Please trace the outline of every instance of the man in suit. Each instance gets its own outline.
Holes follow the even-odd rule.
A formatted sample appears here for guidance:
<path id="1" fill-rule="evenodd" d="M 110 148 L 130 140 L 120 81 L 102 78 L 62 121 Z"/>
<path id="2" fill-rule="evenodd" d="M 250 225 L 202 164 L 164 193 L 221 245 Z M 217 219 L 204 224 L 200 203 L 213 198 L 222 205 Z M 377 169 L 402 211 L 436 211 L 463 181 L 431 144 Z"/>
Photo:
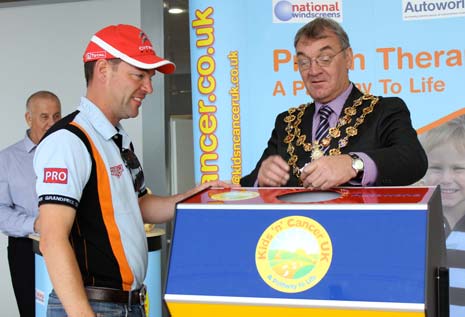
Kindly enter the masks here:
<path id="1" fill-rule="evenodd" d="M 427 158 L 411 122 L 409 110 L 404 102 L 399 98 L 385 98 L 362 94 L 350 81 L 348 73 L 352 64 L 353 54 L 347 34 L 339 24 L 331 19 L 317 18 L 302 27 L 296 34 L 294 43 L 299 71 L 313 102 L 309 104 L 290 109 L 278 115 L 267 147 L 253 171 L 241 179 L 241 186 L 300 186 L 323 190 L 342 185 L 383 186 L 396 186 L 412 184 L 418 180 L 425 174 L 427 167 Z"/>

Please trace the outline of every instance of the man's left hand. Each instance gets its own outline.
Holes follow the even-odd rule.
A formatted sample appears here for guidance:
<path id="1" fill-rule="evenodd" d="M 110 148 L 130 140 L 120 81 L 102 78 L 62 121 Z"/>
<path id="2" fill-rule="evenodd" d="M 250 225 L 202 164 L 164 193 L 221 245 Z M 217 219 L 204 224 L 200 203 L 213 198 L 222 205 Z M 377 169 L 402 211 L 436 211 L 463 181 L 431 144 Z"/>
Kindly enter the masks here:
<path id="1" fill-rule="evenodd" d="M 343 154 L 344 155 L 328 156 L 324 156 L 306 165 L 302 170 L 300 178 L 304 187 L 321 190 L 326 190 L 338 186 L 347 182 L 356 176 L 356 172 L 352 167 L 352 159 L 349 155 Z"/>

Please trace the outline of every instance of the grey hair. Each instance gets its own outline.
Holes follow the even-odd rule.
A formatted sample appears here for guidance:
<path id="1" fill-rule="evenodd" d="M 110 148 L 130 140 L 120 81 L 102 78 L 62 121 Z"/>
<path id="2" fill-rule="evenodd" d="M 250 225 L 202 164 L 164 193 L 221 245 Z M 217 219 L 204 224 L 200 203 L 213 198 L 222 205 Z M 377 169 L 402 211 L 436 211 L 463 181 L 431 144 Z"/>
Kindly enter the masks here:
<path id="1" fill-rule="evenodd" d="M 61 103 L 57 95 L 52 92 L 44 90 L 40 90 L 42 91 L 38 91 L 29 96 L 26 102 L 26 110 L 29 111 L 30 111 L 30 107 L 32 102 L 35 98 L 54 99 L 61 107 Z"/>
<path id="2" fill-rule="evenodd" d="M 335 21 L 331 19 L 325 18 L 316 18 L 305 25 L 298 30 L 295 36 L 294 41 L 294 47 L 296 47 L 298 43 L 301 38 L 318 39 L 324 38 L 328 35 L 324 33 L 327 31 L 333 32 L 339 40 L 342 49 L 350 47 L 349 39 L 347 34 L 340 24 Z"/>

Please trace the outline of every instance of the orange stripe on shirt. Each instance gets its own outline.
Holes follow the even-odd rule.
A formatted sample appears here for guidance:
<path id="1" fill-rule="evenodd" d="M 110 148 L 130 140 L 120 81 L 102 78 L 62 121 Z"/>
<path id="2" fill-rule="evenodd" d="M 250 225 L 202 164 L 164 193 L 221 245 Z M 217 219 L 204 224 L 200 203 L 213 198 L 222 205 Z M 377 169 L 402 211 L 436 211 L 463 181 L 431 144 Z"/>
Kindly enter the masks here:
<path id="1" fill-rule="evenodd" d="M 109 235 L 109 239 L 113 253 L 119 265 L 121 275 L 123 284 L 123 290 L 127 291 L 131 290 L 134 278 L 125 254 L 120 234 L 114 217 L 115 213 L 112 202 L 112 194 L 111 196 L 109 177 L 105 165 L 101 156 L 88 133 L 78 124 L 75 122 L 71 122 L 71 124 L 80 129 L 86 136 L 91 146 L 93 152 L 93 156 L 96 163 L 97 181 L 98 195 L 102 211 L 102 215 L 105 226 Z"/>

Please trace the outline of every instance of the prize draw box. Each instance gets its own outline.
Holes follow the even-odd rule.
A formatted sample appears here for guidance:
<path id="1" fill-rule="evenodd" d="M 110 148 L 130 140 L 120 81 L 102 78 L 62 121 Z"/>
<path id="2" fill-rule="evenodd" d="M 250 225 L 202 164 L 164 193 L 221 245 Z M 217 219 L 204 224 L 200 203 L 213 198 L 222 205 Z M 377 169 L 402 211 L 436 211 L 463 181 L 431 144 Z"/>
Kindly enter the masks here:
<path id="1" fill-rule="evenodd" d="M 320 192 L 297 188 L 260 188 L 210 189 L 181 202 L 177 206 L 164 298 L 173 317 L 188 316 L 216 317 L 299 316 L 358 316 L 446 316 L 438 311 L 447 307 L 439 303 L 439 284 L 447 301 L 447 276 L 438 278 L 445 252 L 444 234 L 439 191 L 432 187 L 377 187 L 373 188 L 338 188 L 330 191 Z"/>

